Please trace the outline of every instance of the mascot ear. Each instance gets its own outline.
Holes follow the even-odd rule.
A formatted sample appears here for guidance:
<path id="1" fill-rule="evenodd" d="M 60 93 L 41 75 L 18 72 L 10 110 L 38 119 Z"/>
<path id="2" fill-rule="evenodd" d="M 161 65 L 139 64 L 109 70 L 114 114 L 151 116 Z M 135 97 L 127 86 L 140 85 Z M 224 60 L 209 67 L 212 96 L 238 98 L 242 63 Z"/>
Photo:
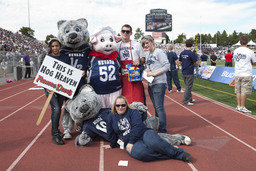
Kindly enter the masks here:
<path id="1" fill-rule="evenodd" d="M 76 20 L 80 22 L 85 25 L 86 25 L 86 29 L 88 27 L 88 23 L 86 19 L 85 18 L 81 18 Z"/>
<path id="2" fill-rule="evenodd" d="M 61 20 L 57 22 L 57 25 L 59 31 L 60 26 L 65 22 L 67 21 L 65 20 Z"/>
<path id="3" fill-rule="evenodd" d="M 116 42 L 117 43 L 121 41 L 122 39 L 122 37 L 118 36 L 114 36 L 114 38 Z"/>

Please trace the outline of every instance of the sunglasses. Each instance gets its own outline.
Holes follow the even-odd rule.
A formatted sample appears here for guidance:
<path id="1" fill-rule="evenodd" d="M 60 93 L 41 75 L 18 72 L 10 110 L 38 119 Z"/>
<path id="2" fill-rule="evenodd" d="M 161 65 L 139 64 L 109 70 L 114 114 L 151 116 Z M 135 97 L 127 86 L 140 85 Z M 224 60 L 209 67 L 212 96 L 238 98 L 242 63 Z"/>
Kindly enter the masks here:
<path id="1" fill-rule="evenodd" d="M 128 34 L 132 31 L 128 30 L 121 30 L 122 33 L 126 33 Z"/>
<path id="2" fill-rule="evenodd" d="M 118 107 L 122 106 L 120 107 L 126 107 L 126 104 L 117 104 L 114 106 Z"/>

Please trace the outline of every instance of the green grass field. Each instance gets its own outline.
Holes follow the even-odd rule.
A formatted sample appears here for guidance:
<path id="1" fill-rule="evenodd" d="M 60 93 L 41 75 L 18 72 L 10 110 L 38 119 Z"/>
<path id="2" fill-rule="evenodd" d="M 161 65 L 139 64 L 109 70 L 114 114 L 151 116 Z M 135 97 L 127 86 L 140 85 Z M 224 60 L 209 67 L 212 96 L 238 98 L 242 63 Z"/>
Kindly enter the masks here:
<path id="1" fill-rule="evenodd" d="M 215 82 L 203 79 L 195 78 L 192 90 L 192 92 L 202 95 L 215 100 L 219 102 L 223 103 L 235 108 L 237 104 L 236 99 L 236 95 L 234 92 L 234 87 L 232 87 L 226 84 Z M 247 96 L 246 107 L 247 109 L 251 110 L 253 115 L 256 115 L 256 110 L 255 106 L 256 98 L 256 91 L 253 91 L 252 94 Z M 181 72 L 181 70 L 179 71 L 179 75 L 180 83 L 182 88 L 185 88 Z M 218 66 L 224 66 L 224 62 L 223 61 L 219 61 L 217 65 Z"/>

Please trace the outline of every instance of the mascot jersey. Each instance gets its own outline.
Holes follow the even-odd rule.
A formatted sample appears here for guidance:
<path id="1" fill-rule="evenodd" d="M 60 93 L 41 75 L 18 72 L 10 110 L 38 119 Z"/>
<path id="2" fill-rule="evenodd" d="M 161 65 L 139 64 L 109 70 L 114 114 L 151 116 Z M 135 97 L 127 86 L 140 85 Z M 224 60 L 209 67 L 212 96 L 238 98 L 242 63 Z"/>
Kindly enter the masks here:
<path id="1" fill-rule="evenodd" d="M 131 63 L 135 60 L 145 56 L 144 50 L 138 42 L 131 41 L 127 43 L 121 42 L 119 44 L 119 55 L 121 60 L 121 64 L 122 70 L 121 68 L 122 74 L 121 80 L 122 82 L 122 95 L 125 96 L 130 104 L 133 102 L 140 102 L 144 103 L 144 98 L 142 81 L 133 82 L 129 82 L 128 79 L 128 74 L 127 65 Z"/>
<path id="2" fill-rule="evenodd" d="M 104 54 L 99 53 L 94 51 L 92 51 L 89 56 L 89 67 L 90 72 L 87 80 L 88 82 L 94 89 L 97 94 L 109 94 L 117 91 L 121 89 L 122 88 L 120 76 L 119 72 L 120 66 L 119 58 L 117 58 L 118 56 L 117 52 L 113 52 L 112 57 L 114 58 L 110 58 L 109 55 L 105 55 L 106 57 L 107 58 L 103 58 Z M 93 55 L 95 56 L 90 56 Z"/>
<path id="3" fill-rule="evenodd" d="M 113 115 L 110 108 L 103 108 L 105 109 L 101 109 L 97 115 L 93 118 L 87 121 L 84 121 L 83 126 L 83 131 L 86 132 L 88 136 L 89 136 L 93 139 L 97 137 L 98 136 L 103 137 L 105 140 L 110 141 L 110 137 L 113 137 L 108 135 L 107 134 L 107 124 L 109 119 L 109 115 Z M 142 121 L 146 120 L 147 116 L 147 113 L 145 112 L 144 111 L 140 118 Z M 110 132 L 109 134 L 111 134 Z"/>
<path id="4" fill-rule="evenodd" d="M 86 75 L 88 67 L 88 56 L 90 52 L 90 50 L 89 45 L 85 44 L 78 48 L 80 49 L 75 50 L 71 48 L 64 46 L 61 49 L 61 53 L 63 53 L 70 57 L 71 66 L 72 66 L 78 69 L 85 71 L 85 74 L 81 79 L 78 86 L 75 94 L 77 94 L 78 93 L 80 88 L 86 83 Z"/>

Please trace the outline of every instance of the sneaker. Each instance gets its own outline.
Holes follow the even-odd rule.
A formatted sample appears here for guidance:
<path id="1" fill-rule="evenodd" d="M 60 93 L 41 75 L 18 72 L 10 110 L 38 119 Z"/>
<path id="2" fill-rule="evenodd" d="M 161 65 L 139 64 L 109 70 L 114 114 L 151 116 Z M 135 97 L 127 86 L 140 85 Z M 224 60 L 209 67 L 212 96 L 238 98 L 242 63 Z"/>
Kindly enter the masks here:
<path id="1" fill-rule="evenodd" d="M 188 136 L 182 135 L 182 140 L 181 144 L 189 146 L 190 145 L 192 141 L 190 137 Z"/>
<path id="2" fill-rule="evenodd" d="M 193 106 L 195 104 L 191 102 L 189 102 L 186 104 L 183 105 Z"/>
<path id="3" fill-rule="evenodd" d="M 182 90 L 177 90 L 178 93 L 183 93 L 185 92 L 181 89 Z"/>
<path id="4" fill-rule="evenodd" d="M 184 153 L 181 160 L 185 162 L 189 162 L 188 163 L 190 162 L 190 157 L 191 155 L 189 153 L 185 152 Z"/>
<path id="5" fill-rule="evenodd" d="M 169 93 L 172 93 L 172 90 L 168 90 Z"/>
<path id="6" fill-rule="evenodd" d="M 65 130 L 63 138 L 66 140 L 71 139 L 72 139 L 72 137 L 71 133 L 67 130 Z"/>
<path id="7" fill-rule="evenodd" d="M 239 106 L 238 105 L 235 109 L 238 111 L 241 111 L 241 107 Z"/>
<path id="8" fill-rule="evenodd" d="M 251 111 L 247 109 L 244 107 L 245 108 L 241 108 L 240 111 L 246 113 L 251 113 Z"/>
<path id="9" fill-rule="evenodd" d="M 60 145 L 64 145 L 65 144 L 63 140 L 62 141 L 62 137 L 58 134 L 59 135 L 54 135 L 52 138 L 52 140 L 55 144 Z"/>
<path id="10" fill-rule="evenodd" d="M 197 100 L 193 99 L 191 101 L 192 103 L 196 101 Z"/>

